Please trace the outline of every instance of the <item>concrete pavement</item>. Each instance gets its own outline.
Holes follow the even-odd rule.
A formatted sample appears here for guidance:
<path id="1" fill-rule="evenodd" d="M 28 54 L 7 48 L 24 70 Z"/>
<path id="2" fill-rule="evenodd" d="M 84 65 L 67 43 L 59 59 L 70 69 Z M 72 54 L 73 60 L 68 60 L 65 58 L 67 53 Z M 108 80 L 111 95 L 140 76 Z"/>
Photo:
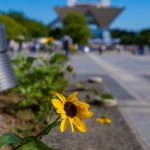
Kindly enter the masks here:
<path id="1" fill-rule="evenodd" d="M 144 142 L 148 150 L 150 150 L 150 94 L 150 56 L 133 56 L 128 53 L 122 53 L 118 55 L 112 52 L 107 52 L 101 55 L 96 52 L 92 53 L 76 55 L 72 56 L 70 64 L 75 67 L 74 68 L 77 74 L 88 74 L 101 76 L 110 92 L 117 98 L 119 103 L 119 107 L 122 113 L 123 114 L 133 130 L 139 136 L 140 140 Z"/>

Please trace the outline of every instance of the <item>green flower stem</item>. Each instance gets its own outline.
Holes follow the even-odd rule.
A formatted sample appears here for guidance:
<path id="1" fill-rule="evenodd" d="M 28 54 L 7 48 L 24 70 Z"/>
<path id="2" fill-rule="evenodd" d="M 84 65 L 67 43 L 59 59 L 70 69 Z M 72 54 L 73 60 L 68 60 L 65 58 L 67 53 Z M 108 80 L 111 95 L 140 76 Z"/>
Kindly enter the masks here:
<path id="1" fill-rule="evenodd" d="M 34 137 L 39 137 L 47 130 L 57 122 L 60 117 L 61 116 L 58 116 L 55 121 L 42 131 L 38 134 Z M 15 150 L 26 144 L 30 142 L 32 140 L 29 140 L 25 142 L 12 149 L 13 150 Z"/>
<path id="2" fill-rule="evenodd" d="M 37 135 L 34 137 L 39 137 L 40 136 L 47 130 L 52 126 L 56 123 L 54 122 L 57 122 L 60 117 L 61 116 L 58 116 L 55 121 L 42 131 Z"/>

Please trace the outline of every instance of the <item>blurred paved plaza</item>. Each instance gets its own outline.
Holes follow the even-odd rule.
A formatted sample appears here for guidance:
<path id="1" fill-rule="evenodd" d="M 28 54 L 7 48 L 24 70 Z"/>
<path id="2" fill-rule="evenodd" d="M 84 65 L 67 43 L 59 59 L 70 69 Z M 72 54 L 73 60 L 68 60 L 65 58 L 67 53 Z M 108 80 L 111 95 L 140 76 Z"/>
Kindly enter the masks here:
<path id="1" fill-rule="evenodd" d="M 73 55 L 70 63 L 74 68 L 76 73 L 82 75 L 100 76 L 103 78 L 104 82 L 111 93 L 118 99 L 119 103 L 119 107 L 121 111 L 131 126 L 133 130 L 138 135 L 140 135 L 140 139 L 144 142 L 149 150 L 150 148 L 150 92 L 150 55 L 146 55 L 142 56 L 138 55 L 132 55 L 128 52 L 124 52 L 117 54 L 114 52 L 106 52 L 101 55 L 96 52 L 91 52 L 93 53 L 81 54 Z"/>

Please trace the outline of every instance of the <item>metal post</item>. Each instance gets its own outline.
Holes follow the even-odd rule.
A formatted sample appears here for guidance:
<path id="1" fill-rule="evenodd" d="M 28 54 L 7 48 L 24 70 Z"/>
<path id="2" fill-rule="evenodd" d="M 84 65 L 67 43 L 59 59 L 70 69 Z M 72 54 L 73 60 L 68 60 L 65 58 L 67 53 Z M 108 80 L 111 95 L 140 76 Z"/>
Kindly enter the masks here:
<path id="1" fill-rule="evenodd" d="M 3 52 L 7 51 L 7 40 L 6 39 L 5 28 L 3 24 L 0 24 L 0 53 Z"/>
<path id="2" fill-rule="evenodd" d="M 5 32 L 5 28 L 3 24 L 0 24 L 0 92 L 7 90 L 17 85 L 17 83 L 16 79 L 14 75 L 13 68 L 12 68 L 10 59 L 7 53 L 6 53 L 8 48 L 7 43 L 6 35 Z"/>

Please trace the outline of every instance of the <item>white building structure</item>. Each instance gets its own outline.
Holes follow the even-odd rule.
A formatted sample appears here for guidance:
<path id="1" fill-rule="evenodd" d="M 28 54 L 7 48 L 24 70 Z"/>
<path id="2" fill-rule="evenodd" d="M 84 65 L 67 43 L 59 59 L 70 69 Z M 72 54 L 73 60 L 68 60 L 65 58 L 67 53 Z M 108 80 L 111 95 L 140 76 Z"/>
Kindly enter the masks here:
<path id="1" fill-rule="evenodd" d="M 76 3 L 76 0 L 67 0 L 67 6 L 70 7 L 74 7 Z"/>
<path id="2" fill-rule="evenodd" d="M 102 7 L 110 7 L 110 0 L 103 0 L 101 1 Z"/>
<path id="3" fill-rule="evenodd" d="M 110 25 L 116 17 L 120 14 L 123 9 L 122 7 L 114 7 L 110 6 L 110 0 L 101 0 L 97 1 L 91 0 L 67 0 L 67 6 L 65 7 L 56 7 L 54 8 L 57 13 L 58 13 L 58 17 L 52 22 L 51 21 L 50 27 L 54 29 L 54 28 L 58 27 L 58 23 L 62 23 L 65 18 L 67 15 L 68 14 L 72 12 L 76 12 L 81 14 L 84 15 L 91 31 L 92 35 L 92 40 L 94 39 L 98 40 L 97 39 L 102 43 L 109 45 L 119 40 L 117 39 L 112 39 L 111 36 L 109 28 Z"/>
<path id="4" fill-rule="evenodd" d="M 93 1 L 89 2 L 88 2 L 91 6 L 92 4 L 95 5 L 103 7 L 110 7 L 110 0 L 102 0 L 98 2 L 91 2 Z M 85 2 L 77 2 L 77 0 L 67 0 L 67 6 L 70 7 L 74 7 L 76 5 L 81 5 L 84 4 L 82 5 L 87 4 L 86 0 Z"/>

